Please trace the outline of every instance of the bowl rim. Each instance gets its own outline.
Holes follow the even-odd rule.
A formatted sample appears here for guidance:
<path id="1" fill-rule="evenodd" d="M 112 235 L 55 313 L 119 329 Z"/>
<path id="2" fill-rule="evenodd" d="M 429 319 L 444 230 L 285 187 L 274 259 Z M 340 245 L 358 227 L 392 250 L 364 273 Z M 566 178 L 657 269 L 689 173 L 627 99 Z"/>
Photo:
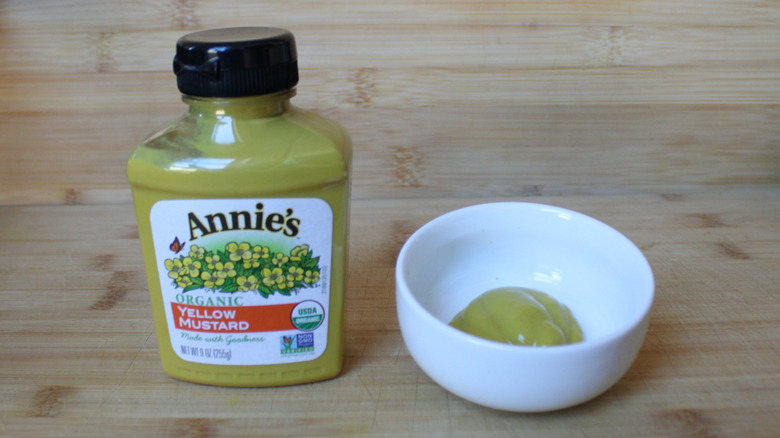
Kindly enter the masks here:
<path id="1" fill-rule="evenodd" d="M 546 204 L 517 201 L 506 201 L 476 204 L 456 209 L 443 214 L 427 222 L 413 233 L 406 241 L 399 252 L 395 265 L 396 288 L 396 306 L 401 299 L 410 304 L 411 310 L 426 320 L 428 325 L 433 324 L 451 336 L 460 338 L 469 343 L 477 346 L 516 355 L 553 355 L 603 347 L 633 332 L 648 320 L 655 298 L 655 281 L 652 269 L 644 254 L 634 243 L 618 230 L 595 218 L 573 210 Z M 593 340 L 586 339 L 578 343 L 536 348 L 518 348 L 518 346 L 485 339 L 459 330 L 442 321 L 427 310 L 411 291 L 402 268 L 407 254 L 416 241 L 441 222 L 478 210 L 489 208 L 499 208 L 503 206 L 529 208 L 570 215 L 581 220 L 591 221 L 613 233 L 639 255 L 641 266 L 638 267 L 649 281 L 644 286 L 647 298 L 638 312 L 636 319 L 620 330 L 612 331 Z"/>

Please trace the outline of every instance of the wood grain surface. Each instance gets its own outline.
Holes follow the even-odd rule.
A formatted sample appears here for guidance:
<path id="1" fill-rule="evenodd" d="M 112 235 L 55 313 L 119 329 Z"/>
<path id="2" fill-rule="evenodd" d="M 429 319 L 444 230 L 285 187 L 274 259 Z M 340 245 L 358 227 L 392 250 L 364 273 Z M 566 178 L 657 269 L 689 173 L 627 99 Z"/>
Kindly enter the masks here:
<path id="1" fill-rule="evenodd" d="M 75 0 L 0 0 L 0 335 L 0 437 L 226 437 L 230 436 L 503 437 L 777 437 L 780 423 L 780 4 L 775 0 L 421 1 Z M 160 365 L 124 163 L 136 142 L 151 130 L 184 111 L 170 68 L 176 39 L 192 30 L 239 25 L 272 25 L 291 29 L 297 37 L 302 77 L 294 103 L 338 119 L 351 132 L 355 147 L 345 370 L 339 378 L 315 384 L 265 389 L 232 389 L 187 384 L 166 377 Z M 647 340 L 631 370 L 613 389 L 589 403 L 559 412 L 529 415 L 488 410 L 450 395 L 419 370 L 402 343 L 395 314 L 393 264 L 403 241 L 431 218 L 458 207 L 497 200 L 520 200 L 558 205 L 591 215 L 621 230 L 644 251 L 654 270 L 658 290 Z"/>

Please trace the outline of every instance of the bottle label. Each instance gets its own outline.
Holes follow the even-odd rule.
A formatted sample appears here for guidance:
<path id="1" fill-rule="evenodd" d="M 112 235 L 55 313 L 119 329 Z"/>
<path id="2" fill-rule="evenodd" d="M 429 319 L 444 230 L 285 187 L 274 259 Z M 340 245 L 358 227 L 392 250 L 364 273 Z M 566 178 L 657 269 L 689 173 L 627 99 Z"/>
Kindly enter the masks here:
<path id="1" fill-rule="evenodd" d="M 165 313 L 172 346 L 178 357 L 190 362 L 224 365 L 267 365 L 307 361 L 318 358 L 327 347 L 330 294 L 329 280 L 331 257 L 333 217 L 331 208 L 325 201 L 315 198 L 270 198 L 256 199 L 169 200 L 157 202 L 149 214 Z"/>

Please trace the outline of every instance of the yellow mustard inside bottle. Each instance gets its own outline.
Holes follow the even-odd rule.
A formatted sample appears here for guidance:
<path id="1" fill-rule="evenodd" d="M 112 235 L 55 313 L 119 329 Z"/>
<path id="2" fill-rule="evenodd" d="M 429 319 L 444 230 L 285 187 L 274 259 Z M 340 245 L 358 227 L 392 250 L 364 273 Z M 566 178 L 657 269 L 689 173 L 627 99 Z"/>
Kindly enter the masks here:
<path id="1" fill-rule="evenodd" d="M 187 112 L 141 142 L 132 153 L 126 169 L 131 185 L 163 371 L 175 378 L 205 384 L 229 386 L 276 386 L 318 381 L 338 376 L 343 364 L 343 316 L 350 190 L 351 145 L 349 136 L 338 123 L 290 104 L 299 78 L 295 42 L 292 33 L 278 28 L 245 27 L 202 31 L 186 35 L 177 42 L 173 68 L 183 100 L 189 107 Z"/>
<path id="2" fill-rule="evenodd" d="M 582 330 L 569 308 L 543 292 L 525 288 L 506 287 L 489 290 L 478 297 L 452 319 L 450 325 L 463 331 L 485 339 L 521 346 L 550 346 L 576 343 L 583 340 Z"/>

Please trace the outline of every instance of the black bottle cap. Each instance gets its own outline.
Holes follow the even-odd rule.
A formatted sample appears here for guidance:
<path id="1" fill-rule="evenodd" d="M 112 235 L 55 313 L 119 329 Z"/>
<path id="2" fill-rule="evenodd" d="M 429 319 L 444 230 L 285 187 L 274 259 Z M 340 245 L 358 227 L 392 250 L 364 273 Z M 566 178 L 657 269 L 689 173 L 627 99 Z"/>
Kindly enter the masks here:
<path id="1" fill-rule="evenodd" d="M 297 55 L 294 37 L 288 30 L 265 27 L 236 27 L 201 31 L 188 34 L 180 38 L 177 43 L 173 67 L 179 90 L 186 95 L 202 97 L 235 97 L 252 96 L 272 93 L 294 88 L 298 81 Z"/>

